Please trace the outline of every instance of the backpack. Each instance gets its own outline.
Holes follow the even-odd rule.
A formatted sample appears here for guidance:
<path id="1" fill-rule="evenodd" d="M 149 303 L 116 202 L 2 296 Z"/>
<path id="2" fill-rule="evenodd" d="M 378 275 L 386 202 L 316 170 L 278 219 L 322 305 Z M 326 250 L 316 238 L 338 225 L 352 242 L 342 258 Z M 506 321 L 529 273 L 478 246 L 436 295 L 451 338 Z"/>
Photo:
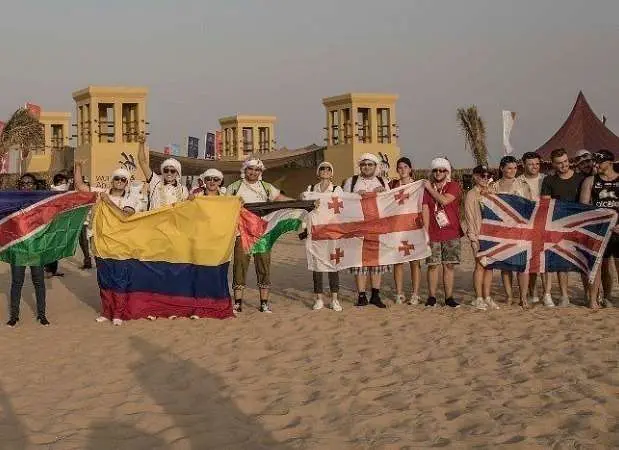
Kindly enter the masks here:
<path id="1" fill-rule="evenodd" d="M 227 191 L 228 195 L 236 196 L 242 184 L 242 180 L 237 180 L 227 187 Z M 267 201 L 271 201 L 272 189 L 271 190 L 272 185 L 263 181 L 264 180 L 259 180 L 263 188 L 267 195 Z"/>
<path id="2" fill-rule="evenodd" d="M 350 191 L 352 194 L 359 178 L 359 175 L 353 175 L 351 179 L 351 184 Z M 377 176 L 377 178 L 384 189 L 385 185 L 386 186 L 385 182 L 383 178 L 379 176 Z M 342 185 L 342 189 L 344 186 L 345 185 Z"/>

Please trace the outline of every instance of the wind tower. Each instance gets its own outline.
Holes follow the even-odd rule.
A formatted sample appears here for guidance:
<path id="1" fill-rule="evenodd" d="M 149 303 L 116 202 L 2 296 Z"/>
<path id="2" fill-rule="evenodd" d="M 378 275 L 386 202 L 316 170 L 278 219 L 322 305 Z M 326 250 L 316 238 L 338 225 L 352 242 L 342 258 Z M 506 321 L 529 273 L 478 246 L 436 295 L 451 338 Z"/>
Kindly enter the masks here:
<path id="1" fill-rule="evenodd" d="M 264 154 L 275 150 L 276 143 L 274 129 L 276 117 L 270 116 L 238 115 L 225 117 L 219 119 L 221 129 L 222 141 L 222 158 L 225 160 L 235 160 L 242 161 L 252 154 L 255 155 Z"/>
<path id="2" fill-rule="evenodd" d="M 84 167 L 84 173 L 93 187 L 109 188 L 111 171 L 123 166 L 130 171 L 136 180 L 144 180 L 144 175 L 137 166 L 138 136 L 147 130 L 146 102 L 148 90 L 142 87 L 128 87 L 91 86 L 73 93 L 73 98 L 76 103 L 77 115 L 76 132 L 77 144 L 74 159 L 87 161 Z"/>
<path id="3" fill-rule="evenodd" d="M 336 181 L 340 182 L 358 172 L 358 159 L 362 154 L 367 152 L 376 154 L 379 158 L 383 155 L 389 166 L 388 173 L 391 177 L 395 176 L 395 164 L 400 155 L 400 149 L 397 143 L 399 128 L 396 121 L 396 110 L 395 106 L 398 96 L 390 94 L 366 93 L 349 93 L 323 99 L 323 104 L 326 110 L 326 140 L 325 160 L 329 161 L 334 165 Z"/>

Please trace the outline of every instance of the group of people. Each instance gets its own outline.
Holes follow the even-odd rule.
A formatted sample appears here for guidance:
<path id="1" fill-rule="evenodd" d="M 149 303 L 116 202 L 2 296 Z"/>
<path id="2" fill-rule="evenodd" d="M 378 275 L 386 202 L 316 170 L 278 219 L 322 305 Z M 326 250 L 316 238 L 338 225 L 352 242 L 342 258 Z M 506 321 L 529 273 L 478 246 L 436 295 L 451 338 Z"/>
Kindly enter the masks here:
<path id="1" fill-rule="evenodd" d="M 429 238 L 431 254 L 426 260 L 428 296 L 424 304 L 429 307 L 436 306 L 440 267 L 446 307 L 456 308 L 461 305 L 454 297 L 454 272 L 461 259 L 461 238 L 466 235 L 475 256 L 479 251 L 479 236 L 481 225 L 481 197 L 487 193 L 507 193 L 535 200 L 545 196 L 566 201 L 590 203 L 597 207 L 619 209 L 619 175 L 613 169 L 614 156 L 610 151 L 601 150 L 595 154 L 579 152 L 576 171 L 572 168 L 565 149 L 557 149 L 551 155 L 554 174 L 546 176 L 540 173 L 540 156 L 530 151 L 522 156 L 523 174 L 517 177 L 518 162 L 513 156 L 505 156 L 500 163 L 500 177 L 493 182 L 491 171 L 485 166 L 476 166 L 473 171 L 473 187 L 464 198 L 464 222 L 460 217 L 460 207 L 463 193 L 459 184 L 451 178 L 451 163 L 445 158 L 432 159 L 429 177 L 425 180 L 422 211 L 424 226 Z M 278 188 L 261 179 L 266 166 L 258 158 L 247 159 L 242 166 L 240 179 L 223 188 L 224 175 L 216 169 L 210 168 L 198 178 L 198 186 L 190 192 L 181 182 L 181 164 L 171 157 L 161 164 L 159 175 L 150 170 L 145 142 L 142 136 L 138 156 L 138 163 L 146 178 L 146 190 L 131 189 L 131 172 L 121 167 L 112 173 L 109 189 L 94 188 L 84 181 L 81 161 L 75 163 L 72 187 L 67 177 L 54 179 L 54 190 L 98 191 L 102 200 L 125 215 L 155 209 L 200 196 L 228 195 L 241 197 L 243 203 L 263 203 L 293 200 L 282 193 Z M 384 192 L 413 182 L 413 166 L 409 158 L 402 157 L 397 162 L 398 179 L 388 180 L 380 176 L 380 160 L 375 154 L 365 153 L 358 160 L 359 174 L 345 180 L 341 187 L 333 182 L 334 166 L 325 160 L 317 168 L 317 182 L 307 187 L 307 192 L 334 193 L 350 192 L 362 195 L 372 192 Z M 395 304 L 420 305 L 421 261 L 412 261 L 407 264 L 351 268 L 357 292 L 356 306 L 363 307 L 369 305 L 386 308 L 380 293 L 383 274 L 393 271 L 396 291 Z M 590 307 L 597 308 L 600 283 L 603 287 L 602 306 L 611 306 L 610 295 L 612 288 L 611 258 L 619 257 L 619 236 L 614 234 L 604 255 L 601 273 L 591 285 L 583 276 Z M 233 257 L 233 310 L 237 314 L 243 311 L 243 297 L 250 260 L 237 236 Z M 477 256 L 473 275 L 475 296 L 472 306 L 481 310 L 500 308 L 491 296 L 492 271 L 484 267 Z M 271 257 L 269 252 L 253 255 L 260 301 L 260 312 L 271 313 L 269 301 Z M 49 267 L 30 267 L 37 303 L 37 320 L 43 325 L 50 325 L 45 313 L 45 273 L 58 274 L 57 263 Z M 25 267 L 11 266 L 10 318 L 6 325 L 13 327 L 19 320 L 20 297 L 25 275 Z M 520 305 L 526 309 L 530 303 L 539 303 L 536 284 L 537 275 L 522 272 L 516 274 L 520 288 Z M 323 273 L 313 272 L 314 310 L 325 308 Z M 339 276 L 337 272 L 329 272 L 330 309 L 342 312 L 339 294 Z M 103 314 L 96 321 L 123 324 L 113 305 L 102 305 Z M 551 281 L 548 274 L 542 274 L 543 304 L 549 307 L 555 306 L 551 293 Z M 501 272 L 507 305 L 513 301 L 513 272 Z M 562 307 L 570 304 L 567 287 L 567 272 L 558 272 Z M 86 225 L 79 240 L 84 254 L 84 268 L 91 268 Z M 25 174 L 19 180 L 18 189 L 35 190 L 38 181 L 32 174 Z M 408 299 L 404 292 L 405 265 L 410 267 L 412 291 Z"/>

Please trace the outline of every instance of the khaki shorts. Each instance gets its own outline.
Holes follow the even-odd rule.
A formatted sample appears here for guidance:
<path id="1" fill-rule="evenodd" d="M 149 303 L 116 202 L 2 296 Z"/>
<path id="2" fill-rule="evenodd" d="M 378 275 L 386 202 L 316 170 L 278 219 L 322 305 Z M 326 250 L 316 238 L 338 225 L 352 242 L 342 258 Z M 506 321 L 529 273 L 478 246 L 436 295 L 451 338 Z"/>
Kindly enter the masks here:
<path id="1" fill-rule="evenodd" d="M 246 286 L 246 276 L 250 261 L 251 255 L 245 253 L 241 243 L 240 238 L 237 237 L 234 248 L 233 269 L 233 289 L 242 288 Z M 254 254 L 253 256 L 258 288 L 270 288 L 270 253 Z"/>
<path id="2" fill-rule="evenodd" d="M 443 264 L 459 264 L 460 260 L 461 250 L 460 239 L 458 239 L 436 242 L 430 242 L 431 254 L 426 260 L 426 264 L 429 266 Z"/>

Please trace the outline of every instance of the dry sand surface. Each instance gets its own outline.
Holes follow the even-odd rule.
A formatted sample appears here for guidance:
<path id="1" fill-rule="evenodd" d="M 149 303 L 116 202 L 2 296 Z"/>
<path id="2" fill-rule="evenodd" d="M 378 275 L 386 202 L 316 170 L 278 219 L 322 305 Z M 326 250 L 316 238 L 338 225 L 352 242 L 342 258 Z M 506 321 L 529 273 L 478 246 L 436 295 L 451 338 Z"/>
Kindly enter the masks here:
<path id="1" fill-rule="evenodd" d="M 274 315 L 257 313 L 257 291 L 249 290 L 247 307 L 240 318 L 225 320 L 136 321 L 119 327 L 94 322 L 99 301 L 95 273 L 79 271 L 76 259 L 61 262 L 66 278 L 48 280 L 48 316 L 53 325 L 46 329 L 33 322 L 33 291 L 27 278 L 20 324 L 15 330 L 0 326 L 1 363 L 0 376 L 0 449 L 280 449 L 520 448 L 590 449 L 619 447 L 619 379 L 617 326 L 619 309 L 594 312 L 581 308 L 547 310 L 539 306 L 525 313 L 516 306 L 483 313 L 467 307 L 453 310 L 393 305 L 387 310 L 353 308 L 352 277 L 343 275 L 344 312 L 312 311 L 311 277 L 305 268 L 303 248 L 294 236 L 279 243 L 273 256 Z M 458 297 L 471 301 L 470 259 L 458 269 Z M 6 303 L 10 278 L 7 265 L 0 266 L 1 300 Z M 580 280 L 572 275 L 573 296 L 581 297 Z M 393 297 L 392 281 L 388 279 L 385 298 Z M 495 275 L 497 295 L 501 285 Z"/>

